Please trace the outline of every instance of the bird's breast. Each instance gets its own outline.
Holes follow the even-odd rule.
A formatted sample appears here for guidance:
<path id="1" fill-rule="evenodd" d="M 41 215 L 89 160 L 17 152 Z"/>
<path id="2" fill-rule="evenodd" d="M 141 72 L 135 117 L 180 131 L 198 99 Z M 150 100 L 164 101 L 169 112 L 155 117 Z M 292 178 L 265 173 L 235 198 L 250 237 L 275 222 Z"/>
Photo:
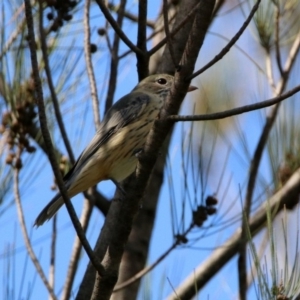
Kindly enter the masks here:
<path id="1" fill-rule="evenodd" d="M 108 178 L 112 178 L 117 181 L 120 182 L 133 173 L 136 167 L 137 161 L 136 153 L 143 149 L 148 134 L 159 112 L 161 105 L 158 103 L 152 103 L 150 102 L 148 106 L 138 118 L 133 122 L 122 128 L 111 137 L 106 146 L 107 148 L 107 160 L 112 162 L 109 168 Z"/>

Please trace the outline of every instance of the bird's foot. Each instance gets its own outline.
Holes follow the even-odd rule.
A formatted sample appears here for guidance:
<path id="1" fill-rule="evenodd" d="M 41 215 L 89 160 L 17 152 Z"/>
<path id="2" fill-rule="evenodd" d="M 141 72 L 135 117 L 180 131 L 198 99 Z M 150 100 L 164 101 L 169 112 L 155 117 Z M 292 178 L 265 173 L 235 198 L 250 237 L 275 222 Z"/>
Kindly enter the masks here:
<path id="1" fill-rule="evenodd" d="M 133 156 L 134 154 L 138 159 L 140 156 L 144 151 L 144 149 L 142 148 L 137 148 L 139 149 L 135 149 L 133 152 Z"/>

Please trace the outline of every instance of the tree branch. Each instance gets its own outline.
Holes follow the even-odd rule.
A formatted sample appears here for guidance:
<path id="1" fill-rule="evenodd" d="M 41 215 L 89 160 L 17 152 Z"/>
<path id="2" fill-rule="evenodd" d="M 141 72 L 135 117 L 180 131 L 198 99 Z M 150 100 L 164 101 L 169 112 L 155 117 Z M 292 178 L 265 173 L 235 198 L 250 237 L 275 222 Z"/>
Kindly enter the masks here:
<path id="1" fill-rule="evenodd" d="M 36 99 L 38 107 L 39 118 L 40 122 L 42 135 L 44 139 L 45 143 L 47 147 L 47 152 L 53 171 L 55 175 L 60 192 L 65 203 L 75 229 L 80 240 L 90 259 L 98 272 L 103 272 L 103 268 L 94 254 L 85 236 L 81 226 L 71 202 L 68 197 L 66 189 L 56 159 L 51 140 L 48 128 L 43 97 L 43 92 L 41 82 L 39 75 L 39 71 L 36 52 L 35 36 L 34 31 L 33 19 L 31 9 L 31 5 L 30 0 L 24 0 L 25 6 L 25 11 L 26 19 L 28 30 L 28 41 L 30 52 L 31 61 L 34 81 L 35 85 Z"/>
<path id="2" fill-rule="evenodd" d="M 258 8 L 260 4 L 261 0 L 257 0 L 256 4 L 253 7 L 248 17 L 241 28 L 239 30 L 226 46 L 220 52 L 220 53 L 215 56 L 212 60 L 199 70 L 193 74 L 187 80 L 191 80 L 199 75 L 205 71 L 213 65 L 224 57 L 226 53 L 228 53 L 232 47 L 237 41 L 243 33 L 249 24 Z"/>
<path id="3" fill-rule="evenodd" d="M 258 170 L 261 160 L 264 149 L 268 139 L 269 135 L 277 116 L 280 105 L 279 101 L 274 107 L 268 116 L 261 134 L 252 159 L 251 162 L 248 180 L 243 212 L 242 229 L 242 235 L 244 238 L 247 236 L 247 232 L 248 228 L 247 224 L 250 213 L 252 202 L 253 195 L 255 187 Z M 290 50 L 288 58 L 287 58 L 284 70 L 284 76 L 280 78 L 280 80 L 276 88 L 276 95 L 281 95 L 283 92 L 286 86 L 292 66 L 294 65 L 295 60 L 300 48 L 300 32 L 294 41 L 294 42 Z M 245 299 L 246 297 L 244 289 L 246 289 L 247 285 L 247 275 L 246 264 L 247 260 L 246 253 L 246 246 L 247 242 L 245 240 L 241 240 L 240 245 L 240 255 L 238 260 L 240 289 L 240 297 Z"/>
<path id="4" fill-rule="evenodd" d="M 63 121 L 61 114 L 60 109 L 53 82 L 50 68 L 49 63 L 47 51 L 46 37 L 44 33 L 43 22 L 43 2 L 39 2 L 39 27 L 42 53 L 45 66 L 45 70 L 50 91 L 55 114 L 58 125 L 59 128 L 67 151 L 71 161 L 74 165 L 75 161 L 75 160 L 74 156 Z"/>
<path id="5" fill-rule="evenodd" d="M 110 74 L 109 79 L 108 90 L 105 105 L 105 114 L 108 110 L 112 105 L 117 82 L 117 77 L 119 62 L 118 54 L 119 50 L 120 38 L 117 32 L 115 32 L 114 35 L 114 39 L 113 44 L 111 50 Z M 121 0 L 120 5 L 118 10 L 117 23 L 118 27 L 121 28 L 123 22 L 125 6 L 127 1 L 125 0 Z M 107 38 L 108 40 L 108 35 Z"/>
<path id="6" fill-rule="evenodd" d="M 118 24 L 114 19 L 107 8 L 103 0 L 96 0 L 96 2 L 100 8 L 106 19 L 110 24 L 114 30 L 126 45 L 135 53 L 143 54 L 143 52 L 129 40 Z"/>
<path id="7" fill-rule="evenodd" d="M 240 242 L 242 238 L 242 231 L 240 227 L 221 247 L 211 253 L 210 257 L 195 269 L 176 290 L 177 297 L 173 294 L 169 295 L 168 300 L 182 299 L 180 300 L 190 299 L 210 280 L 232 257 L 238 253 Z M 270 198 L 263 202 L 261 206 L 253 217 L 249 222 L 248 227 L 253 237 L 263 229 L 267 220 L 267 212 L 271 211 L 274 218 L 286 205 L 290 208 L 294 207 L 297 203 L 298 196 L 300 192 L 300 169 L 297 169 L 283 187 Z M 195 288 L 197 285 L 197 291 Z"/>
<path id="8" fill-rule="evenodd" d="M 23 210 L 20 198 L 19 187 L 19 169 L 15 169 L 14 172 L 14 195 L 17 208 L 20 225 L 25 243 L 26 248 L 29 255 L 42 281 L 47 289 L 53 300 L 56 300 L 57 298 L 52 288 L 43 271 L 38 259 L 35 254 L 32 247 L 27 231 L 24 217 Z"/>
<path id="9" fill-rule="evenodd" d="M 271 106 L 280 102 L 292 96 L 300 91 L 300 84 L 298 86 L 279 96 L 260 102 L 254 104 L 248 105 L 243 106 L 229 110 L 224 111 L 210 114 L 200 115 L 186 115 L 188 116 L 172 115 L 167 118 L 173 122 L 192 121 L 201 121 L 214 120 L 221 119 L 233 116 L 242 114 L 248 112 L 253 111 Z"/>
<path id="10" fill-rule="evenodd" d="M 147 0 L 141 0 L 139 2 L 138 25 L 137 42 L 137 46 L 141 49 L 143 54 L 139 54 L 139 53 L 136 54 L 137 60 L 137 70 L 139 78 L 139 82 L 140 81 L 149 75 L 149 67 L 148 69 L 149 61 L 149 56 L 147 52 L 147 33 L 146 29 L 147 13 L 147 4 L 148 6 Z"/>
<path id="11" fill-rule="evenodd" d="M 125 186 L 127 194 L 123 201 L 119 201 L 115 199 L 112 203 L 100 235 L 96 244 L 95 251 L 100 259 L 106 271 L 103 277 L 96 275 L 92 268 L 89 266 L 80 287 L 76 299 L 86 299 L 90 298 L 91 292 L 90 288 L 86 288 L 89 282 L 95 282 L 95 274 L 96 276 L 96 288 L 98 292 L 93 293 L 93 297 L 98 297 L 98 299 L 109 299 L 118 276 L 118 271 L 125 244 L 131 229 L 133 218 L 138 211 L 140 202 L 147 184 L 150 172 L 153 167 L 160 148 L 166 136 L 172 127 L 172 123 L 166 120 L 167 115 L 176 114 L 190 84 L 185 80 L 192 72 L 206 33 L 215 1 L 207 0 L 200 2 L 191 31 L 190 32 L 183 56 L 180 62 L 182 66 L 180 73 L 175 78 L 175 83 L 171 92 L 171 96 L 162 110 L 160 116 L 162 120 L 155 122 L 153 127 L 148 136 L 146 144 L 135 174 L 136 178 L 129 186 Z"/>
<path id="12" fill-rule="evenodd" d="M 90 30 L 90 26 L 89 22 L 90 18 L 90 0 L 86 0 L 84 4 L 84 51 L 87 69 L 87 73 L 89 81 L 93 108 L 94 121 L 96 130 L 98 130 L 100 125 L 100 112 L 98 95 L 97 88 L 94 71 L 91 58 L 91 51 Z"/>

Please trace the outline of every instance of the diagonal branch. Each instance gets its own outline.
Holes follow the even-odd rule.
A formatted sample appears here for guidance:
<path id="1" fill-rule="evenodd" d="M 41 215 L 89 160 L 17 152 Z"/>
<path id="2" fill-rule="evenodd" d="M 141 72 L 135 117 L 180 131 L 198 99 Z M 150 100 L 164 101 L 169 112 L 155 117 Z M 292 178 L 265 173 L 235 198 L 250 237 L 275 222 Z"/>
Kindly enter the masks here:
<path id="1" fill-rule="evenodd" d="M 43 271 L 38 259 L 35 254 L 32 247 L 28 234 L 26 227 L 23 210 L 20 198 L 19 187 L 19 169 L 15 169 L 14 174 L 14 195 L 17 208 L 20 225 L 23 235 L 27 251 L 40 277 L 47 289 L 53 300 L 56 300 L 57 298 L 52 288 Z"/>
<path id="2" fill-rule="evenodd" d="M 87 69 L 87 73 L 90 85 L 91 95 L 93 107 L 93 111 L 94 119 L 96 130 L 98 130 L 100 125 L 100 112 L 98 95 L 97 88 L 94 71 L 91 58 L 91 47 L 90 36 L 91 38 L 90 29 L 90 22 L 89 24 L 90 16 L 90 0 L 86 0 L 84 6 L 84 51 Z"/>
<path id="3" fill-rule="evenodd" d="M 137 23 L 139 22 L 139 18 L 135 15 L 129 12 L 130 11 L 125 11 L 123 16 L 130 20 Z M 109 9 L 114 11 L 118 12 L 119 7 L 115 6 L 114 4 L 110 2 L 108 5 Z M 146 25 L 151 28 L 154 29 L 155 27 L 155 22 L 146 19 Z"/>
<path id="4" fill-rule="evenodd" d="M 127 280 L 116 286 L 113 292 L 116 292 L 134 283 L 139 280 L 144 276 L 151 271 L 161 262 L 181 243 L 181 239 L 176 239 L 176 241 L 162 254 L 156 259 L 156 261 L 136 274 L 132 277 Z M 191 224 L 182 234 L 182 236 L 187 236 L 189 232 L 193 229 L 194 225 L 195 224 Z"/>
<path id="5" fill-rule="evenodd" d="M 75 239 L 72 252 L 70 259 L 66 279 L 63 290 L 61 299 L 66 300 L 70 299 L 72 288 L 74 281 L 79 262 L 82 248 L 82 245 L 80 240 L 76 235 Z M 93 208 L 93 206 L 90 200 L 85 199 L 80 220 L 82 225 L 83 230 L 86 232 L 87 228 Z"/>
<path id="6" fill-rule="evenodd" d="M 255 187 L 258 170 L 261 160 L 263 152 L 269 136 L 271 130 L 278 114 L 280 106 L 280 101 L 274 107 L 270 113 L 267 118 L 252 159 L 251 162 L 247 187 L 244 206 L 244 216 L 242 222 L 242 236 L 246 238 L 248 229 L 247 222 L 251 208 L 253 195 Z M 289 55 L 286 61 L 284 69 L 284 76 L 280 78 L 275 91 L 276 95 L 281 95 L 286 87 L 290 73 L 300 49 L 300 32 L 295 39 L 293 44 L 290 50 Z M 239 273 L 240 290 L 241 298 L 246 298 L 245 291 L 247 284 L 246 264 L 247 260 L 246 253 L 246 246 L 247 242 L 243 239 L 240 244 L 240 253 L 238 261 Z"/>
<path id="7" fill-rule="evenodd" d="M 239 249 L 240 241 L 242 237 L 242 231 L 240 227 L 221 247 L 211 253 L 208 259 L 205 261 L 194 270 L 176 290 L 176 296 L 173 294 L 169 295 L 168 300 L 182 299 L 183 300 L 192 298 L 205 284 L 209 282 L 214 275 L 230 260 L 238 253 Z M 248 223 L 248 227 L 252 236 L 254 236 L 260 232 L 260 230 L 264 228 L 267 220 L 267 212 L 271 212 L 274 217 L 279 214 L 282 209 L 287 206 L 287 207 L 291 208 L 297 205 L 298 196 L 300 192 L 300 169 L 298 169 L 280 190 L 269 199 L 263 202 L 263 203 L 254 216 Z M 198 289 L 194 289 L 196 285 Z"/>
<path id="8" fill-rule="evenodd" d="M 109 79 L 108 88 L 105 106 L 105 114 L 108 110 L 112 105 L 117 83 L 117 76 L 118 72 L 119 60 L 118 54 L 119 50 L 120 38 L 116 31 L 114 34 L 114 39 L 113 44 L 111 48 L 111 53 L 110 72 Z M 123 21 L 124 17 L 124 13 L 126 2 L 126 0 L 121 0 L 120 5 L 118 10 L 117 23 L 118 27 L 121 28 Z M 108 40 L 108 35 L 107 38 Z"/>
<path id="9" fill-rule="evenodd" d="M 200 5 L 200 2 L 192 8 L 185 16 L 183 20 L 178 24 L 176 28 L 171 31 L 169 35 L 169 38 L 174 37 L 183 27 L 187 22 L 189 22 L 198 9 Z M 155 53 L 167 43 L 168 39 L 167 35 L 164 39 L 163 39 L 158 43 L 150 50 L 148 52 L 149 57 Z"/>
<path id="10" fill-rule="evenodd" d="M 103 0 L 96 0 L 96 2 L 100 8 L 106 19 L 110 24 L 114 30 L 126 45 L 134 52 L 143 55 L 143 51 L 133 44 L 122 30 L 118 24 L 110 13 L 105 4 Z"/>
<path id="11" fill-rule="evenodd" d="M 218 54 L 208 63 L 199 70 L 193 74 L 189 77 L 189 80 L 191 80 L 199 75 L 205 71 L 224 57 L 226 53 L 228 53 L 232 47 L 237 41 L 243 33 L 249 24 L 258 8 L 260 4 L 261 0 L 257 0 L 256 4 L 253 7 L 248 17 L 242 26 L 239 30 L 226 46 L 221 50 L 219 54 Z"/>
<path id="12" fill-rule="evenodd" d="M 44 62 L 45 66 L 45 70 L 51 95 L 53 105 L 57 122 L 66 148 L 71 161 L 74 164 L 75 160 L 71 145 L 69 140 L 67 134 L 63 121 L 61 114 L 60 109 L 53 82 L 50 68 L 49 63 L 47 51 L 46 37 L 44 33 L 43 22 L 43 4 L 41 1 L 39 4 L 39 27 L 41 43 L 41 48 Z"/>
<path id="13" fill-rule="evenodd" d="M 129 185 L 124 187 L 127 192 L 125 199 L 122 201 L 114 200 L 111 204 L 106 220 L 96 244 L 95 250 L 105 269 L 105 274 L 101 277 L 89 266 L 80 287 L 76 299 L 90 299 L 93 293 L 93 299 L 109 299 L 118 277 L 118 271 L 125 244 L 131 229 L 133 218 L 137 214 L 143 194 L 160 148 L 165 138 L 172 127 L 172 122 L 166 120 L 167 116 L 173 114 L 177 113 L 181 103 L 189 87 L 189 83 L 185 79 L 192 74 L 193 70 L 209 24 L 214 5 L 214 1 L 208 0 L 202 0 L 196 13 L 193 25 L 190 32 L 180 64 L 182 67 L 180 73 L 175 75 L 175 83 L 172 89 L 171 94 L 160 114 L 161 120 L 156 121 L 150 132 L 136 171 L 135 178 Z M 93 292 L 87 286 L 92 282 L 95 282 L 95 288 Z"/>
<path id="14" fill-rule="evenodd" d="M 221 119 L 233 116 L 242 114 L 248 112 L 253 111 L 271 106 L 280 102 L 287 99 L 300 91 L 300 84 L 294 88 L 285 93 L 284 93 L 277 97 L 266 100 L 261 102 L 232 109 L 221 112 L 214 113 L 210 114 L 200 115 L 186 115 L 188 116 L 172 115 L 167 118 L 173 122 L 190 121 L 201 121 L 214 120 Z"/>
<path id="15" fill-rule="evenodd" d="M 73 224 L 78 236 L 80 239 L 84 248 L 93 264 L 99 273 L 103 272 L 103 268 L 99 262 L 98 258 L 94 254 L 85 236 L 72 204 L 68 197 L 66 189 L 59 168 L 53 148 L 50 135 L 48 128 L 44 102 L 43 97 L 43 92 L 41 82 L 39 75 L 39 70 L 38 66 L 36 49 L 34 27 L 32 14 L 32 10 L 30 0 L 24 0 L 25 5 L 25 9 L 26 21 L 28 29 L 28 42 L 29 46 L 32 69 L 35 86 L 36 98 L 42 135 L 44 139 L 45 143 L 47 147 L 47 152 L 53 171 L 55 175 L 60 192 L 65 203 Z"/>

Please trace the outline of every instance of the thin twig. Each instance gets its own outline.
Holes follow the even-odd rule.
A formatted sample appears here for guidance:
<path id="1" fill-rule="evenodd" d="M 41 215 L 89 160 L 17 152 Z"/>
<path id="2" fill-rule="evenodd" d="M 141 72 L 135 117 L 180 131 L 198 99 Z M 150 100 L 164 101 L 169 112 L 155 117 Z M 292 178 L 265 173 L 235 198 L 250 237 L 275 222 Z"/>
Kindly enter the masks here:
<path id="1" fill-rule="evenodd" d="M 256 183 L 257 175 L 263 152 L 269 136 L 271 130 L 278 114 L 280 103 L 279 101 L 274 107 L 266 119 L 266 122 L 263 129 L 256 148 L 253 157 L 251 161 L 249 178 L 248 180 L 243 213 L 244 216 L 242 220 L 242 236 L 244 239 L 247 235 L 248 225 L 248 221 L 251 209 L 253 195 Z M 290 50 L 288 58 L 287 58 L 284 70 L 284 76 L 280 78 L 280 80 L 275 90 L 275 95 L 281 95 L 283 92 L 286 86 L 290 72 L 294 63 L 300 48 L 300 32 L 294 42 Z M 238 264 L 239 268 L 240 296 L 243 299 L 247 298 L 244 290 L 247 288 L 247 275 L 246 264 L 247 260 L 246 253 L 246 248 L 247 240 L 241 240 L 240 245 Z"/>
<path id="2" fill-rule="evenodd" d="M 43 3 L 41 0 L 39 3 L 39 28 L 41 44 L 41 48 L 44 62 L 45 66 L 45 70 L 50 91 L 55 114 L 58 125 L 59 128 L 67 151 L 69 156 L 72 163 L 75 163 L 75 160 L 71 145 L 70 144 L 65 127 L 63 121 L 61 114 L 60 109 L 53 82 L 50 68 L 49 63 L 47 51 L 46 37 L 44 33 L 43 22 Z"/>
<path id="3" fill-rule="evenodd" d="M 191 80 L 199 75 L 209 68 L 224 57 L 226 53 L 228 53 L 232 47 L 237 41 L 243 33 L 249 24 L 258 8 L 260 4 L 261 0 L 257 0 L 256 4 L 253 7 L 248 17 L 239 30 L 226 46 L 208 63 L 199 70 L 192 74 L 187 80 Z"/>
<path id="4" fill-rule="evenodd" d="M 131 12 L 125 11 L 124 12 L 124 17 L 125 17 L 130 20 L 134 22 L 138 23 L 139 19 L 136 15 L 129 13 Z M 108 3 L 108 8 L 111 10 L 118 12 L 119 7 L 116 6 L 112 3 Z M 154 29 L 155 27 L 155 23 L 154 21 L 150 21 L 146 19 L 146 25 L 151 28 Z"/>
<path id="5" fill-rule="evenodd" d="M 272 65 L 272 61 L 270 51 L 266 52 L 266 72 L 267 78 L 269 82 L 269 83 L 273 90 L 276 90 L 276 86 L 274 82 L 273 69 Z"/>
<path id="6" fill-rule="evenodd" d="M 119 26 L 117 22 L 114 19 L 107 8 L 103 0 L 96 0 L 96 2 L 100 8 L 106 19 L 110 24 L 116 33 L 122 40 L 133 52 L 142 54 L 142 51 L 130 41 L 126 35 Z"/>
<path id="7" fill-rule="evenodd" d="M 2 59 L 6 53 L 10 50 L 10 48 L 12 45 L 20 35 L 20 32 L 23 31 L 24 27 L 26 23 L 25 20 L 26 22 L 25 17 L 23 20 L 19 21 L 18 21 L 16 29 L 14 31 L 7 40 L 7 41 L 3 48 L 1 53 L 0 54 L 0 60 L 2 60 Z"/>
<path id="8" fill-rule="evenodd" d="M 222 267 L 238 253 L 240 242 L 242 237 L 241 232 L 241 228 L 238 228 L 222 245 L 222 246 L 212 252 L 208 259 L 194 269 L 192 273 L 176 288 L 177 296 L 173 295 L 169 295 L 168 300 L 183 299 L 191 299 L 196 294 L 195 287 L 195 283 L 200 290 Z M 276 216 L 286 205 L 290 205 L 291 208 L 297 205 L 297 204 L 293 195 L 299 194 L 300 188 L 300 169 L 297 169 L 283 187 L 271 197 L 262 202 L 262 204 L 258 209 L 255 215 L 249 222 L 248 226 L 250 233 L 253 237 L 259 233 L 262 228 L 264 228 L 267 220 L 267 213 L 272 211 L 272 216 Z"/>
<path id="9" fill-rule="evenodd" d="M 280 16 L 280 11 L 279 4 L 278 4 L 274 6 L 276 7 L 276 12 L 275 29 L 275 49 L 277 65 L 279 71 L 282 77 L 286 76 L 285 75 L 283 70 L 281 58 L 281 54 L 279 42 L 279 34 L 280 30 L 279 26 Z"/>
<path id="10" fill-rule="evenodd" d="M 80 239 L 83 246 L 91 262 L 98 272 L 102 274 L 103 272 L 103 268 L 98 259 L 93 252 L 85 236 L 77 217 L 72 204 L 68 197 L 66 189 L 61 175 L 53 148 L 50 135 L 47 124 L 47 120 L 45 111 L 45 107 L 43 97 L 43 92 L 41 82 L 39 75 L 39 70 L 38 66 L 36 49 L 34 27 L 30 0 L 24 0 L 25 5 L 25 9 L 26 19 L 28 30 L 28 41 L 33 75 L 35 86 L 36 99 L 37 103 L 40 123 L 42 135 L 44 139 L 47 150 L 48 156 L 62 197 L 64 201 L 69 214 L 77 234 Z"/>
<path id="11" fill-rule="evenodd" d="M 148 41 L 152 40 L 155 36 L 159 34 L 163 31 L 164 31 L 163 25 L 160 29 L 157 29 L 150 34 L 147 38 L 146 40 Z M 130 49 L 126 51 L 119 56 L 119 59 L 121 59 L 132 53 L 132 52 Z M 169 21 L 171 23 L 175 18 L 176 14 L 172 15 L 172 16 Z M 166 43 L 166 40 L 163 41 L 165 41 L 164 43 L 161 47 Z M 147 55 L 150 56 L 150 54 L 148 51 Z M 162 42 L 161 40 L 160 44 Z M 153 50 L 152 48 L 151 52 Z"/>
<path id="12" fill-rule="evenodd" d="M 245 57 L 251 61 L 255 66 L 262 74 L 266 75 L 265 69 L 264 67 L 259 65 L 260 64 L 253 59 L 244 49 L 236 44 L 233 46 L 244 55 L 245 55 Z M 216 36 L 228 42 L 231 40 L 229 39 L 221 34 L 220 34 L 216 32 L 208 31 L 209 34 L 212 35 Z"/>
<path id="13" fill-rule="evenodd" d="M 189 21 L 191 17 L 195 14 L 201 3 L 200 1 L 185 17 L 179 25 L 174 29 L 170 32 L 169 37 L 174 37 L 177 32 L 185 25 L 185 23 Z M 163 39 L 150 50 L 148 51 L 148 55 L 150 56 L 157 52 L 157 51 L 167 43 L 168 38 L 166 37 Z"/>
<path id="14" fill-rule="evenodd" d="M 66 300 L 70 299 L 73 284 L 78 266 L 82 245 L 80 241 L 76 235 L 75 239 L 74 244 L 72 248 L 73 250 L 71 255 L 67 273 L 66 279 L 63 290 L 61 299 Z M 84 232 L 86 232 L 90 218 L 93 209 L 93 205 L 91 201 L 87 199 L 85 199 L 80 220 L 83 228 Z"/>
<path id="15" fill-rule="evenodd" d="M 52 288 L 43 271 L 38 259 L 35 254 L 32 247 L 29 236 L 27 231 L 24 217 L 23 210 L 20 198 L 19 187 L 19 169 L 15 169 L 14 172 L 14 196 L 18 213 L 18 214 L 20 225 L 25 243 L 26 248 L 29 255 L 42 281 L 47 289 L 53 300 L 56 300 L 57 298 Z"/>
<path id="16" fill-rule="evenodd" d="M 89 22 L 90 14 L 90 0 L 86 0 L 84 4 L 84 51 L 87 69 L 87 72 L 90 86 L 93 109 L 94 120 L 96 129 L 98 130 L 100 126 L 100 112 L 98 95 L 97 88 L 94 71 L 91 59 L 91 54 L 90 31 L 90 26 Z"/>
<path id="17" fill-rule="evenodd" d="M 119 50 L 120 38 L 117 32 L 115 32 L 114 35 L 114 39 L 111 51 L 110 73 L 109 79 L 108 88 L 105 105 L 105 114 L 112 105 L 115 91 L 116 90 L 117 78 L 119 62 L 118 54 Z M 124 16 L 124 12 L 126 3 L 126 0 L 121 0 L 120 5 L 118 10 L 117 23 L 118 27 L 121 28 L 122 26 Z"/>
<path id="18" fill-rule="evenodd" d="M 214 120 L 221 119 L 233 116 L 260 109 L 268 107 L 273 105 L 279 103 L 284 100 L 299 92 L 300 90 L 300 85 L 299 85 L 294 88 L 283 94 L 277 97 L 273 98 L 257 103 L 243 106 L 229 110 L 224 111 L 210 114 L 200 115 L 192 115 L 184 116 L 172 115 L 168 117 L 168 120 L 170 120 L 174 122 L 189 121 L 201 121 Z"/>
<path id="19" fill-rule="evenodd" d="M 173 250 L 180 244 L 180 240 L 177 239 L 160 257 L 156 259 L 156 261 L 133 276 L 127 280 L 121 283 L 114 288 L 113 292 L 116 292 L 132 284 L 140 279 L 155 268 L 158 264 L 164 260 L 171 252 Z M 181 236 L 186 237 L 192 229 L 194 225 L 192 223 Z"/>
<path id="20" fill-rule="evenodd" d="M 107 33 L 109 28 L 109 24 L 107 20 L 106 20 L 105 24 L 105 28 L 106 32 L 105 36 L 107 44 L 107 49 L 108 47 L 109 52 L 112 52 L 112 46 L 110 41 L 109 36 Z M 130 50 L 129 50 L 130 52 L 132 51 Z"/>
<path id="21" fill-rule="evenodd" d="M 172 61 L 174 65 L 175 68 L 176 66 L 176 62 L 173 47 L 172 42 L 172 38 L 170 35 L 169 27 L 168 12 L 168 4 L 167 0 L 163 0 L 163 14 L 164 26 L 167 42 L 168 47 Z"/>
<path id="22" fill-rule="evenodd" d="M 51 247 L 50 250 L 50 259 L 49 278 L 49 283 L 54 291 L 55 277 L 55 262 L 56 250 L 57 232 L 57 217 L 56 215 L 53 217 L 52 226 Z"/>

